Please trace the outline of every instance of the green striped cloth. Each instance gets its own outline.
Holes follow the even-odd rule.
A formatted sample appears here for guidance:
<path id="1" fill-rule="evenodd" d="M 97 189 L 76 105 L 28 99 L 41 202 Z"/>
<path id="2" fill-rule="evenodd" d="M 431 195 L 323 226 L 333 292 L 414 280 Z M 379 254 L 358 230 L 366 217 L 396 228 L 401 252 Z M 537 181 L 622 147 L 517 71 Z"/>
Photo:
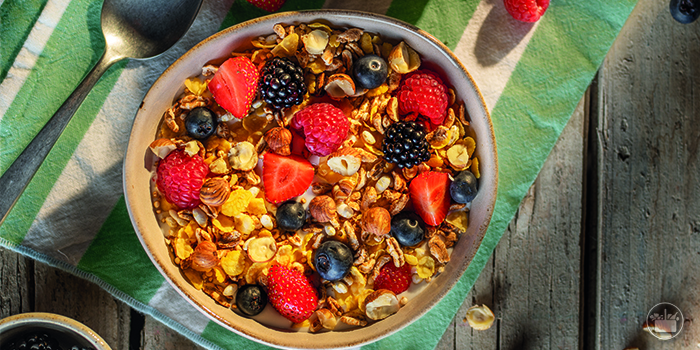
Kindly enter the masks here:
<path id="1" fill-rule="evenodd" d="M 474 260 L 457 285 L 434 309 L 399 333 L 363 348 L 369 349 L 402 348 L 426 349 L 435 347 L 492 252 L 633 7 L 636 0 L 553 0 L 545 16 L 534 25 L 515 21 L 505 12 L 501 0 L 288 0 L 282 10 L 337 8 L 371 10 L 409 22 L 435 35 L 457 54 L 476 80 L 492 113 L 499 156 L 499 188 L 495 212 L 486 236 Z M 242 0 L 207 0 L 191 30 L 177 46 L 154 60 L 122 62 L 111 68 L 91 92 L 0 230 L 1 245 L 96 282 L 131 306 L 158 319 L 202 345 L 214 349 L 267 348 L 224 329 L 195 310 L 172 289 L 149 260 L 131 226 L 122 193 L 122 161 L 133 118 L 144 94 L 162 71 L 190 47 L 220 29 L 266 14 Z M 99 24 L 101 0 L 0 0 L 0 173 L 4 172 L 99 58 L 104 47 Z"/>

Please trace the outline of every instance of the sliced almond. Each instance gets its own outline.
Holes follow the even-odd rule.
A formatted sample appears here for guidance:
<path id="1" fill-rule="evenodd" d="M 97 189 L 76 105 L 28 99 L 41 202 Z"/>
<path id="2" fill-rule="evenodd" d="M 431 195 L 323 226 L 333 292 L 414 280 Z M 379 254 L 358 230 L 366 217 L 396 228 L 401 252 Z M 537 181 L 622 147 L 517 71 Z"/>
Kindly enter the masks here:
<path id="1" fill-rule="evenodd" d="M 277 246 L 275 240 L 272 236 L 261 237 L 255 238 L 247 242 L 247 252 L 250 259 L 254 262 L 265 262 L 269 261 L 273 259 L 277 251 Z"/>

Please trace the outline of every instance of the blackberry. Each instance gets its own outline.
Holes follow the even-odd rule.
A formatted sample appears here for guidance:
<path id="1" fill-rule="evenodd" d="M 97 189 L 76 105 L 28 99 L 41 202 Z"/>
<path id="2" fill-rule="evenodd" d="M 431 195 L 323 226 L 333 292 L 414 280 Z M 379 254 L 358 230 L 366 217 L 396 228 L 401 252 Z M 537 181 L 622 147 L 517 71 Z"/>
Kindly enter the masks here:
<path id="1" fill-rule="evenodd" d="M 290 107 L 301 103 L 307 91 L 302 68 L 296 64 L 285 58 L 276 57 L 266 63 L 262 69 L 259 87 L 260 92 L 264 100 L 269 104 L 278 109 Z"/>
<path id="2" fill-rule="evenodd" d="M 429 144 L 425 138 L 426 134 L 424 129 L 421 125 L 414 122 L 406 122 L 400 121 L 393 124 L 386 130 L 382 148 L 386 161 L 396 164 L 399 168 L 410 168 L 430 159 Z"/>

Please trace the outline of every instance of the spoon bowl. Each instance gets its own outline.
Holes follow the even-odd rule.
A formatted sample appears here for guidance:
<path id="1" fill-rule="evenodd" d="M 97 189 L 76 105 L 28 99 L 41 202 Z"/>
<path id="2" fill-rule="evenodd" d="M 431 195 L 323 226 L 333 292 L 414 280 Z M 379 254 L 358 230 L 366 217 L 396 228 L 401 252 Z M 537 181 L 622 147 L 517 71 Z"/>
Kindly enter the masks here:
<path id="1" fill-rule="evenodd" d="M 80 84 L 13 163 L 0 178 L 0 193 L 5 194 L 0 201 L 0 226 L 4 221 L 8 214 L 21 195 L 75 113 L 89 92 L 111 65 L 124 58 L 144 59 L 156 56 L 166 51 L 185 34 L 193 22 L 203 0 L 105 0 L 101 12 L 101 25 L 106 44 L 105 52 L 90 72 L 85 76 Z"/>
<path id="2" fill-rule="evenodd" d="M 123 57 L 140 59 L 153 57 L 165 51 L 173 45 L 183 36 L 194 20 L 194 16 L 198 11 L 202 1 L 182 0 L 151 0 L 147 1 L 139 0 L 106 0 L 103 6 L 101 14 L 101 26 L 108 47 L 107 51 Z"/>

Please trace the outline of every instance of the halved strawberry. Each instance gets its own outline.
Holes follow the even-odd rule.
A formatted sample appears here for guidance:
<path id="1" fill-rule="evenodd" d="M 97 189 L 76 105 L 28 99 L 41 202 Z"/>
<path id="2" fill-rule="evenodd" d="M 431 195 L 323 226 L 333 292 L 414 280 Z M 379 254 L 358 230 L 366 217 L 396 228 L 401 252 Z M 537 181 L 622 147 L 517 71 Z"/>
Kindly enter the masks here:
<path id="1" fill-rule="evenodd" d="M 272 203 L 279 203 L 296 196 L 303 194 L 311 184 L 314 176 L 314 168 L 312 164 L 304 158 L 294 155 L 282 156 L 269 152 L 264 155 L 263 160 L 262 178 L 265 191 L 265 196 L 268 201 Z"/>
<path id="2" fill-rule="evenodd" d="M 251 104 L 257 92 L 257 88 L 259 79 L 259 72 L 249 58 L 241 56 L 228 59 L 221 65 L 216 73 L 209 83 L 208 87 L 217 103 L 237 118 L 242 119 L 248 114 Z"/>
<path id="3" fill-rule="evenodd" d="M 450 204 L 451 198 L 449 192 L 450 181 L 447 173 L 429 171 L 421 174 L 412 180 L 409 186 L 410 195 L 415 212 L 429 225 L 436 226 L 440 224 L 446 217 Z"/>
<path id="4" fill-rule="evenodd" d="M 269 269 L 267 286 L 269 300 L 271 304 L 281 315 L 295 323 L 299 323 L 309 318 L 315 310 L 318 304 L 318 297 L 315 289 L 310 283 L 306 276 L 296 270 L 292 270 L 280 265 L 274 265 Z"/>

